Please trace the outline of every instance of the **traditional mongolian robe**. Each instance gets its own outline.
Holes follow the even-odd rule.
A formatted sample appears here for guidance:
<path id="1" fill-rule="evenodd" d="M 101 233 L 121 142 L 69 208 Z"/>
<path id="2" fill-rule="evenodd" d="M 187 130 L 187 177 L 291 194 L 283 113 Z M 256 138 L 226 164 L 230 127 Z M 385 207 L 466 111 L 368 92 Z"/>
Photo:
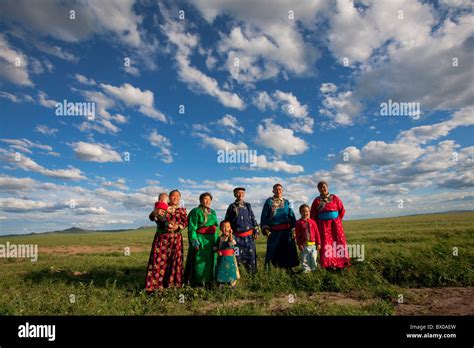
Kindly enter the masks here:
<path id="1" fill-rule="evenodd" d="M 265 260 L 265 265 L 271 264 L 275 266 L 286 268 L 294 267 L 298 265 L 298 258 L 295 241 L 292 237 L 292 230 L 295 226 L 296 220 L 294 213 L 289 204 L 288 200 L 284 199 L 280 199 L 272 197 L 266 200 L 263 207 L 261 218 L 261 225 L 262 229 L 267 226 L 270 227 L 271 234 L 267 241 L 267 248 Z"/>
<path id="2" fill-rule="evenodd" d="M 219 231 L 216 213 L 213 209 L 207 209 L 200 206 L 191 210 L 188 216 L 188 237 L 189 245 L 186 263 L 185 280 L 186 284 L 194 285 L 208 283 L 214 281 L 214 275 L 217 255 L 213 247 L 217 246 L 218 234 Z M 197 245 L 198 249 L 195 248 Z"/>
<path id="3" fill-rule="evenodd" d="M 254 237 L 258 232 L 257 227 L 258 225 L 250 203 L 237 201 L 229 205 L 224 219 L 230 221 L 237 248 L 236 257 L 239 265 L 242 265 L 251 272 L 256 272 L 257 266 L 257 259 L 255 242 Z"/>
<path id="4" fill-rule="evenodd" d="M 153 292 L 154 290 L 173 286 L 180 287 L 183 283 L 183 274 L 184 270 L 183 263 L 183 240 L 181 232 L 187 225 L 187 218 L 186 209 L 175 206 L 169 206 L 164 218 L 158 220 L 156 232 L 153 241 L 148 263 L 145 286 L 147 292 Z M 171 224 L 180 226 L 176 232 L 168 232 L 167 227 Z M 150 219 L 154 220 L 153 214 L 150 214 Z"/>
<path id="5" fill-rule="evenodd" d="M 317 267 L 317 246 L 321 245 L 319 232 L 315 221 L 309 218 L 310 219 L 299 219 L 296 223 L 296 241 L 297 245 L 301 246 L 302 250 L 300 255 L 301 259 L 301 264 L 303 268 L 304 272 L 316 271 Z"/>
<path id="6" fill-rule="evenodd" d="M 216 269 L 216 274 L 215 278 L 217 282 L 222 283 L 230 283 L 231 285 L 235 285 L 235 283 L 240 277 L 235 254 L 234 246 L 236 245 L 236 241 L 229 242 L 227 238 L 221 236 L 218 241 L 218 245 L 217 252 L 218 255 Z"/>
<path id="7" fill-rule="evenodd" d="M 336 268 L 344 268 L 350 266 L 350 260 L 347 248 L 346 240 L 342 223 L 345 211 L 342 201 L 336 195 L 330 194 L 325 200 L 320 196 L 313 201 L 311 209 L 311 218 L 316 221 L 321 239 L 321 243 L 320 262 L 322 267 L 327 268 L 335 267 Z"/>

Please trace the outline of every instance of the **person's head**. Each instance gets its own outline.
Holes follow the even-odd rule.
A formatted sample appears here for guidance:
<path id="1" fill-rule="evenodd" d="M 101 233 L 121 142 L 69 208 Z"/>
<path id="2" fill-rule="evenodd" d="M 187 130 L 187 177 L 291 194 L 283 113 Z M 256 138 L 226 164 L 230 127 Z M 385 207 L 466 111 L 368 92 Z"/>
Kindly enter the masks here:
<path id="1" fill-rule="evenodd" d="M 169 198 L 168 194 L 165 192 L 163 192 L 159 194 L 158 199 L 159 202 L 168 202 Z"/>
<path id="2" fill-rule="evenodd" d="M 278 183 L 273 186 L 273 193 L 276 198 L 281 198 L 283 194 L 283 188 L 281 184 Z"/>
<path id="3" fill-rule="evenodd" d="M 170 205 L 175 206 L 176 206 L 180 203 L 181 197 L 181 195 L 179 191 L 177 190 L 173 190 L 169 193 L 169 197 Z"/>
<path id="4" fill-rule="evenodd" d="M 324 196 L 328 195 L 329 191 L 327 182 L 324 181 L 320 181 L 317 186 L 318 189 L 321 195 Z"/>
<path id="5" fill-rule="evenodd" d="M 200 204 L 200 205 L 204 207 L 209 208 L 211 207 L 212 197 L 212 195 L 208 192 L 204 192 L 206 193 L 202 193 L 199 198 Z"/>
<path id="6" fill-rule="evenodd" d="M 238 187 L 233 190 L 234 196 L 238 201 L 243 201 L 245 196 L 245 188 L 241 187 Z"/>
<path id="7" fill-rule="evenodd" d="M 303 204 L 299 207 L 299 211 L 300 213 L 302 218 L 304 219 L 308 219 L 310 216 L 310 208 L 307 204 Z"/>
<path id="8" fill-rule="evenodd" d="M 219 225 L 222 235 L 227 236 L 229 236 L 232 232 L 231 225 L 229 221 L 225 220 L 223 220 L 222 222 L 221 220 L 220 227 Z"/>

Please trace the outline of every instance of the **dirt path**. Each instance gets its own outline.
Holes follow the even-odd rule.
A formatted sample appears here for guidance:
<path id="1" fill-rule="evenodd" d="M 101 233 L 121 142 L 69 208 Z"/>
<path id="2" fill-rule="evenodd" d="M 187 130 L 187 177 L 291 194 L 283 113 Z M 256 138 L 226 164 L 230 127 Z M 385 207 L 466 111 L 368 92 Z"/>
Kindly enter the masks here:
<path id="1" fill-rule="evenodd" d="M 474 287 L 449 287 L 447 288 L 432 288 L 406 289 L 404 293 L 404 303 L 400 304 L 396 303 L 395 308 L 395 315 L 474 315 Z"/>
<path id="2" fill-rule="evenodd" d="M 394 315 L 398 316 L 409 315 L 421 316 L 426 315 L 474 315 L 474 304 L 472 300 L 474 297 L 474 287 L 449 287 L 447 288 L 431 288 L 409 289 L 404 289 L 404 303 L 400 304 L 396 301 L 393 302 L 395 307 Z M 295 299 L 295 303 L 308 303 L 308 305 L 316 305 L 320 306 L 328 303 L 333 304 L 359 306 L 365 306 L 375 302 L 375 299 L 369 299 L 363 300 L 353 297 L 348 294 L 333 292 L 319 292 L 309 296 L 299 297 Z M 287 296 L 279 296 L 270 300 L 267 306 L 268 314 L 275 315 L 286 310 L 292 306 Z M 261 302 L 255 299 L 248 299 L 246 300 L 233 300 L 226 303 L 225 308 L 233 308 L 252 303 L 261 305 Z M 222 303 L 210 303 L 202 310 L 202 314 L 213 314 L 217 308 L 222 308 Z"/>
<path id="3" fill-rule="evenodd" d="M 125 248 L 117 246 L 105 246 L 101 245 L 97 246 L 77 245 L 72 245 L 68 246 L 42 247 L 38 247 L 38 254 L 52 254 L 67 255 L 82 254 L 105 253 L 125 253 Z M 147 251 L 148 253 L 150 249 L 149 245 L 145 247 L 134 246 L 130 246 L 130 253 Z"/>

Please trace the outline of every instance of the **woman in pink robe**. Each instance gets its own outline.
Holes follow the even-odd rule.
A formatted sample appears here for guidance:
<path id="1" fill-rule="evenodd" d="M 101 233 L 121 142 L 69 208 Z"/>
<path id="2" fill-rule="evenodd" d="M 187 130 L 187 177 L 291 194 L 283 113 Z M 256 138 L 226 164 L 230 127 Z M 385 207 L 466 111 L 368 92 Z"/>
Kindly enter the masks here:
<path id="1" fill-rule="evenodd" d="M 323 181 L 318 183 L 318 189 L 320 194 L 312 203 L 310 216 L 317 224 L 319 230 L 321 242 L 320 263 L 323 268 L 337 268 L 342 269 L 350 266 L 350 261 L 342 221 L 345 211 L 342 201 L 335 194 L 329 194 L 328 184 Z"/>

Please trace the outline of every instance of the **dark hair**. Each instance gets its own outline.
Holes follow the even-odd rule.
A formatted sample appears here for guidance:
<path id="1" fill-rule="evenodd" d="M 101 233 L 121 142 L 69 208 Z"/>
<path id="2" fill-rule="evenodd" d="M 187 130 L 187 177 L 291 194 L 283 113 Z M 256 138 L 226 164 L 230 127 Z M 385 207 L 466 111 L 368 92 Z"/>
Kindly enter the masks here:
<path id="1" fill-rule="evenodd" d="M 326 181 L 320 181 L 317 185 L 318 190 L 322 185 L 326 185 L 328 188 L 328 185 Z"/>
<path id="2" fill-rule="evenodd" d="M 174 193 L 178 193 L 181 197 L 181 194 L 179 190 L 175 189 L 171 191 L 170 190 L 169 196 L 170 196 Z"/>
<path id="3" fill-rule="evenodd" d="M 231 224 L 229 220 L 222 220 L 219 225 L 219 228 L 223 228 L 221 227 L 226 223 L 227 223 Z"/>
<path id="4" fill-rule="evenodd" d="M 305 204 L 302 204 L 301 206 L 300 204 L 299 211 L 301 214 L 303 209 L 304 208 L 308 207 L 306 208 L 310 209 L 309 205 Z"/>
<path id="5" fill-rule="evenodd" d="M 280 183 L 276 183 L 278 184 L 273 185 L 273 189 L 274 189 L 279 186 L 283 188 L 283 187 Z"/>
<path id="6" fill-rule="evenodd" d="M 207 192 L 203 193 L 199 196 L 199 202 L 201 203 L 203 201 L 204 197 L 209 196 L 212 201 L 213 197 L 212 197 L 211 193 Z"/>
<path id="7" fill-rule="evenodd" d="M 235 188 L 234 188 L 233 192 L 235 196 L 235 194 L 236 192 L 240 190 L 245 191 L 245 188 L 241 187 L 237 187 Z"/>

